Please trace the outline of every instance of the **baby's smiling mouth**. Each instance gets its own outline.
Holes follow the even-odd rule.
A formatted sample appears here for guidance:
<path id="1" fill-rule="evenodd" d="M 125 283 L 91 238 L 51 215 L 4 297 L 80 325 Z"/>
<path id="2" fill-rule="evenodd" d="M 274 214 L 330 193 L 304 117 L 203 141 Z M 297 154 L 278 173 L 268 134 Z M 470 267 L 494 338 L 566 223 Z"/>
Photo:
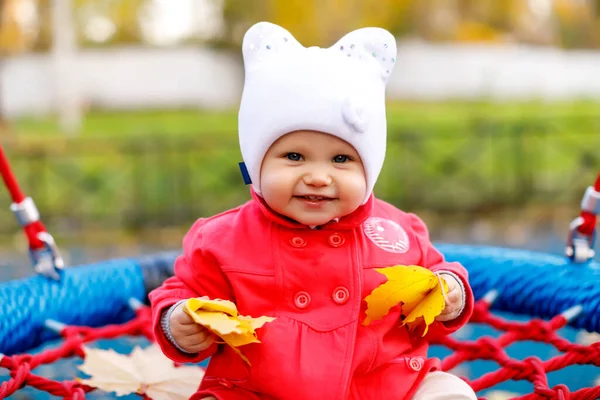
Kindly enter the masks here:
<path id="1" fill-rule="evenodd" d="M 301 196 L 295 196 L 293 197 L 302 200 L 313 202 L 323 202 L 328 201 L 335 200 L 334 198 L 326 196 L 312 195 L 305 195 Z"/>

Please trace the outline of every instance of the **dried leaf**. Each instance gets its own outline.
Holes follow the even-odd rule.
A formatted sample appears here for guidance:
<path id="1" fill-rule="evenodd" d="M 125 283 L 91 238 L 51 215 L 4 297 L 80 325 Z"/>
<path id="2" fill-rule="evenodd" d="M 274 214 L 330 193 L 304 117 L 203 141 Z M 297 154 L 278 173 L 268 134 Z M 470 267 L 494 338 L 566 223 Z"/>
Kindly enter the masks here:
<path id="1" fill-rule="evenodd" d="M 402 314 L 406 316 L 402 323 L 408 324 L 409 328 L 414 329 L 424 320 L 425 324 L 423 336 L 427 333 L 428 327 L 442 311 L 445 305 L 445 293 L 448 289 L 445 281 L 437 275 L 425 268 L 418 266 L 395 266 L 384 268 L 377 268 L 376 271 L 386 276 L 387 281 L 372 291 L 365 299 L 367 304 L 366 317 L 363 324 L 368 326 L 373 320 L 378 320 L 387 315 L 392 307 L 402 303 Z"/>
<path id="2" fill-rule="evenodd" d="M 520 396 L 522 396 L 522 394 L 512 392 L 504 391 L 491 391 L 487 393 L 486 394 L 486 398 L 489 400 L 508 400 L 516 398 Z"/>
<path id="3" fill-rule="evenodd" d="M 185 304 L 185 311 L 193 318 L 195 322 L 205 327 L 217 335 L 249 364 L 249 360 L 245 357 L 237 347 L 252 343 L 260 343 L 257 337 L 256 330 L 262 327 L 265 323 L 272 322 L 275 318 L 264 316 L 256 318 L 239 315 L 235 304 L 229 301 L 217 299 L 211 300 L 206 297 L 188 299 Z"/>
<path id="4" fill-rule="evenodd" d="M 439 283 L 439 279 L 436 275 L 436 280 L 438 280 L 434 288 L 432 288 L 422 301 L 417 304 L 409 313 L 403 321 L 403 325 L 407 324 L 414 329 L 419 325 L 421 321 L 425 321 L 425 328 L 422 337 L 427 334 L 429 325 L 433 323 L 435 319 L 443 310 L 445 306 L 445 299 L 442 290 L 447 291 L 447 287 L 446 282 L 443 281 L 444 289 L 442 289 Z"/>
<path id="5" fill-rule="evenodd" d="M 195 322 L 218 334 L 227 334 L 233 332 L 242 333 L 242 328 L 240 322 L 237 317 L 230 316 L 221 312 L 215 312 L 213 311 L 209 312 L 201 310 L 195 310 L 191 315 Z"/>
<path id="6" fill-rule="evenodd" d="M 175 367 L 173 362 L 165 356 L 156 343 L 143 349 L 136 346 L 130 355 L 119 354 L 112 350 L 103 350 L 84 347 L 85 356 L 84 363 L 78 367 L 85 374 L 90 375 L 90 379 L 77 379 L 82 383 L 107 392 L 113 392 L 118 396 L 122 396 L 136 393 L 145 395 L 155 400 L 182 400 L 187 399 L 196 392 L 204 375 L 204 371 L 201 367 L 191 366 Z"/>
<path id="7" fill-rule="evenodd" d="M 188 299 L 188 303 L 192 308 L 197 309 L 201 309 L 205 311 L 209 311 L 220 312 L 227 314 L 234 317 L 238 316 L 236 304 L 228 300 L 216 299 L 212 300 L 205 296 L 203 297 Z"/>

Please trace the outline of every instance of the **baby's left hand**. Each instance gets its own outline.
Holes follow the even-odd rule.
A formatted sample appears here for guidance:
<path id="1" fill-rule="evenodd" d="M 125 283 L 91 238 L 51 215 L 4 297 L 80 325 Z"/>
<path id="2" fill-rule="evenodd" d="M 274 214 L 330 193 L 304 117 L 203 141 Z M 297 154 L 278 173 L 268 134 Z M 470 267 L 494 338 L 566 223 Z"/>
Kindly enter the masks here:
<path id="1" fill-rule="evenodd" d="M 443 322 L 452 320 L 459 316 L 460 311 L 462 310 L 465 299 L 463 297 L 463 293 L 460 284 L 455 277 L 449 274 L 440 273 L 441 277 L 445 280 L 448 286 L 448 291 L 446 295 L 447 299 L 445 306 L 441 314 L 436 317 L 435 320 Z"/>

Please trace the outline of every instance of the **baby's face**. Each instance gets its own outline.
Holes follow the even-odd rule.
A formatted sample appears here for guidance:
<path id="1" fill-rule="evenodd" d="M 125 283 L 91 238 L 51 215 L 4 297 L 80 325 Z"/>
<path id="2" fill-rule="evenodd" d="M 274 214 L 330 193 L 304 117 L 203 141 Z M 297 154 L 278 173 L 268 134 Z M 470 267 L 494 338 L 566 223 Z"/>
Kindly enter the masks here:
<path id="1" fill-rule="evenodd" d="M 334 219 L 350 214 L 359 207 L 364 199 L 366 188 L 366 180 L 363 165 L 357 152 L 350 144 L 334 136 L 314 131 L 296 131 L 283 136 L 272 145 L 265 156 L 261 167 L 260 188 L 265 202 L 275 211 L 305 225 L 314 226 L 322 225 Z"/>

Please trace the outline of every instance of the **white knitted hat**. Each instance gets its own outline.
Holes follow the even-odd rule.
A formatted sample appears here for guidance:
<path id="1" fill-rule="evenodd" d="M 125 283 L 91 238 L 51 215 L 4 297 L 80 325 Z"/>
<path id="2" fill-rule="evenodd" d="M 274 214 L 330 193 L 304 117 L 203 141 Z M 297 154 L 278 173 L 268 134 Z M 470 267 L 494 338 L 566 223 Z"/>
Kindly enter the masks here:
<path id="1" fill-rule="evenodd" d="M 349 33 L 330 48 L 304 47 L 284 28 L 267 22 L 259 22 L 251 27 L 244 36 L 242 49 L 245 69 L 245 80 L 239 113 L 239 137 L 242 156 L 254 189 L 260 195 L 260 170 L 264 156 L 272 144 L 283 135 L 298 130 L 314 130 L 334 135 L 350 143 L 358 152 L 364 165 L 367 181 L 367 191 L 364 203 L 368 200 L 383 165 L 386 146 L 386 124 L 385 91 L 387 82 L 396 60 L 396 44 L 394 36 L 382 28 L 362 28 Z"/>

